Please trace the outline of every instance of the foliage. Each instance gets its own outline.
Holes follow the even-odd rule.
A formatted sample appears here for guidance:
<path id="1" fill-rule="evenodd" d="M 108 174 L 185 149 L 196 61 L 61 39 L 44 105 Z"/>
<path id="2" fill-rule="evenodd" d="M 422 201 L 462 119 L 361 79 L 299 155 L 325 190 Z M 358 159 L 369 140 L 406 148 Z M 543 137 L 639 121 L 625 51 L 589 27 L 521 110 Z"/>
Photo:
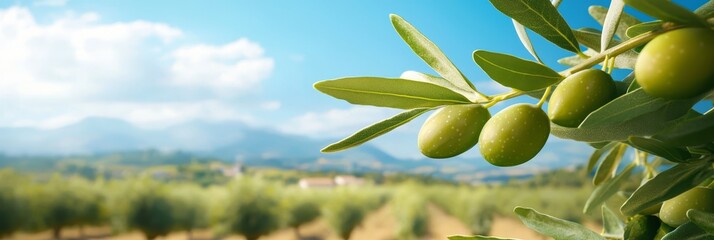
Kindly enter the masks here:
<path id="1" fill-rule="evenodd" d="M 521 164 L 533 158 L 541 149 L 549 133 L 557 137 L 588 143 L 596 149 L 587 164 L 587 171 L 595 170 L 592 189 L 587 185 L 584 189 L 592 192 L 589 197 L 573 201 L 585 205 L 582 211 L 588 213 L 605 208 L 615 195 L 627 198 L 620 208 L 623 217 L 603 209 L 603 225 L 611 226 L 610 231 L 597 234 L 572 221 L 581 218 L 580 211 L 550 211 L 542 213 L 530 208 L 516 207 L 514 211 L 526 225 L 537 231 L 556 239 L 624 239 L 626 234 L 652 237 L 652 232 L 642 235 L 612 229 L 613 223 L 640 214 L 697 186 L 712 188 L 714 153 L 714 109 L 701 114 L 692 107 L 699 102 L 708 101 L 714 89 L 714 72 L 710 69 L 714 61 L 714 14 L 714 4 L 710 0 L 694 12 L 668 0 L 611 0 L 609 7 L 593 6 L 588 11 L 602 26 L 601 30 L 592 28 L 572 29 L 556 8 L 560 1 L 536 0 L 489 0 L 495 8 L 512 19 L 520 40 L 537 61 L 530 61 L 506 54 L 479 50 L 473 53 L 474 62 L 494 81 L 512 90 L 489 96 L 481 93 L 435 44 L 404 19 L 394 14 L 390 15 L 391 24 L 413 52 L 441 76 L 408 71 L 399 78 L 369 77 L 349 77 L 317 82 L 314 87 L 325 94 L 356 104 L 403 109 L 402 113 L 367 127 L 353 135 L 325 148 L 324 152 L 341 151 L 361 144 L 392 130 L 429 110 L 450 108 L 455 105 L 478 105 L 488 108 L 504 100 L 526 95 L 540 99 L 531 112 L 513 110 L 516 105 L 506 108 L 484 123 L 473 122 L 469 129 L 481 129 L 479 150 L 491 164 L 503 167 Z M 435 202 L 469 224 L 476 235 L 488 232 L 489 219 L 474 216 L 492 216 L 489 212 L 496 208 L 485 199 L 499 199 L 510 204 L 519 204 L 511 198 L 498 198 L 498 190 L 484 197 L 483 192 L 470 193 L 466 190 L 435 189 L 432 195 Z M 606 80 L 615 68 L 630 72 L 629 76 L 615 82 L 615 95 L 610 87 L 602 101 L 588 102 L 583 99 L 595 98 L 603 91 L 581 85 L 594 80 L 589 77 L 578 77 L 575 88 L 562 81 L 601 64 Z M 536 54 L 525 27 L 559 47 L 576 55 L 558 61 L 571 67 L 559 73 L 545 65 Z M 683 217 L 684 224 L 669 233 L 663 232 L 664 239 L 701 237 L 707 234 L 697 213 Z M 547 120 L 541 108 L 550 99 L 553 88 L 558 92 L 580 92 L 566 98 L 555 96 L 553 105 L 560 104 L 556 112 L 566 117 L 566 121 L 552 112 Z M 441 140 L 455 152 L 466 151 L 450 131 L 432 138 Z M 535 194 L 541 208 L 560 203 L 563 196 L 555 196 L 543 188 L 544 194 Z M 626 5 L 655 18 L 656 21 L 644 23 L 623 11 Z M 439 121 L 438 112 L 431 116 L 442 123 L 427 122 L 422 128 L 435 129 L 449 125 L 449 117 Z M 577 206 L 557 205 L 562 209 L 572 209 Z M 425 156 L 442 157 L 427 151 Z M 712 204 L 697 210 L 707 211 Z M 485 239 L 481 236 L 472 239 Z"/>
<path id="2" fill-rule="evenodd" d="M 231 183 L 229 201 L 226 207 L 224 218 L 226 224 L 229 231 L 243 235 L 249 240 L 254 240 L 260 237 L 276 230 L 280 227 L 285 216 L 280 205 L 279 186 L 259 179 L 244 178 Z"/>
<path id="3" fill-rule="evenodd" d="M 381 205 L 384 201 L 381 197 L 379 193 L 365 191 L 361 191 L 354 189 L 337 189 L 329 198 L 323 207 L 323 215 L 330 226 L 339 237 L 346 240 L 349 239 L 354 229 L 362 223 L 368 212 Z"/>
<path id="4" fill-rule="evenodd" d="M 161 186 L 152 186 L 152 182 L 147 182 L 149 186 L 144 189 L 138 189 L 142 192 L 137 193 L 130 201 L 129 207 L 127 215 L 128 226 L 139 230 L 144 233 L 146 239 L 151 239 L 168 234 L 173 228 L 175 223 L 174 208 L 171 203 L 171 200 L 166 190 L 161 188 Z"/>
<path id="5" fill-rule="evenodd" d="M 428 202 L 426 197 L 421 189 L 421 186 L 413 184 L 405 184 L 396 190 L 390 200 L 391 208 L 395 215 L 397 222 L 397 239 L 420 239 L 428 233 L 428 222 L 429 218 L 427 210 L 426 212 Z"/>
<path id="6" fill-rule="evenodd" d="M 297 235 L 299 235 L 299 227 L 318 218 L 321 214 L 320 206 L 323 201 L 319 193 L 308 189 L 293 189 L 293 190 L 285 193 L 283 199 L 288 200 L 285 204 L 288 215 L 286 223 L 290 227 L 294 228 Z"/>

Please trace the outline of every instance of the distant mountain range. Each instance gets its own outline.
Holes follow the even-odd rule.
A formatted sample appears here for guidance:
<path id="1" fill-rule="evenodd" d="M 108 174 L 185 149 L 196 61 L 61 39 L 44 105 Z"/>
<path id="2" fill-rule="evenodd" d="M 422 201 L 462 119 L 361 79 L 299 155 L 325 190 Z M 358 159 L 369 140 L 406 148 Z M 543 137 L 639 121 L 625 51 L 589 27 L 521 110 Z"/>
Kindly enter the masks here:
<path id="1" fill-rule="evenodd" d="M 15 128 L 0 128 L 0 151 L 8 156 L 57 156 L 106 154 L 116 152 L 132 152 L 154 149 L 163 152 L 174 152 L 178 151 L 200 157 L 217 158 L 227 162 L 240 162 L 247 165 L 320 171 L 336 170 L 341 171 L 374 172 L 401 172 L 422 174 L 465 181 L 497 180 L 513 176 L 526 176 L 545 169 L 537 168 L 526 169 L 496 168 L 481 160 L 455 158 L 446 160 L 405 160 L 396 158 L 371 145 L 366 144 L 351 150 L 330 154 L 324 154 L 318 151 L 330 142 L 293 135 L 289 135 L 268 129 L 254 128 L 239 122 L 191 122 L 160 130 L 142 129 L 122 120 L 96 117 L 84 119 L 78 123 L 55 129 Z"/>

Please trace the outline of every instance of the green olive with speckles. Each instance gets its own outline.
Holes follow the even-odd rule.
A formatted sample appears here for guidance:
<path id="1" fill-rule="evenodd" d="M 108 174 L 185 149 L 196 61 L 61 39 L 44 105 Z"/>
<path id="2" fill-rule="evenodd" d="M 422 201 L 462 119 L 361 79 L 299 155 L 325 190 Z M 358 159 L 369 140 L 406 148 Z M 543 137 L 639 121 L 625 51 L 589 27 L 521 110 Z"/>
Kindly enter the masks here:
<path id="1" fill-rule="evenodd" d="M 548 138 L 550 131 L 550 122 L 547 115 L 540 107 L 530 104 L 515 104 L 504 109 L 488 121 L 481 132 L 479 139 L 480 144 L 479 148 L 484 158 L 493 165 L 500 166 L 514 166 L 524 163 L 537 155 L 543 147 Z"/>
<path id="2" fill-rule="evenodd" d="M 421 152 L 426 156 L 432 158 L 448 158 L 456 156 L 470 149 L 477 144 L 480 133 L 484 125 L 491 116 L 488 110 L 480 105 L 471 104 L 467 105 L 455 105 L 443 107 L 429 117 L 425 122 L 420 130 L 418 137 L 418 145 Z"/>
<path id="3" fill-rule="evenodd" d="M 714 87 L 714 31 L 702 28 L 683 28 L 664 33 L 650 41 L 642 50 L 637 59 L 635 67 L 635 77 L 637 82 L 648 95 L 670 99 L 681 99 L 694 97 L 707 91 Z"/>
<path id="4" fill-rule="evenodd" d="M 714 212 L 714 189 L 706 187 L 695 187 L 671 199 L 664 201 L 660 210 L 659 216 L 663 222 L 673 227 L 676 227 L 687 222 L 688 220 L 686 213 L 689 209 L 695 209 L 707 212 Z"/>
<path id="5" fill-rule="evenodd" d="M 565 127 L 576 127 L 593 111 L 599 108 L 609 102 L 617 96 L 615 84 L 611 76 L 603 71 L 595 69 L 588 69 L 576 73 L 568 77 L 559 84 L 551 96 L 548 105 L 548 114 L 552 122 Z"/>

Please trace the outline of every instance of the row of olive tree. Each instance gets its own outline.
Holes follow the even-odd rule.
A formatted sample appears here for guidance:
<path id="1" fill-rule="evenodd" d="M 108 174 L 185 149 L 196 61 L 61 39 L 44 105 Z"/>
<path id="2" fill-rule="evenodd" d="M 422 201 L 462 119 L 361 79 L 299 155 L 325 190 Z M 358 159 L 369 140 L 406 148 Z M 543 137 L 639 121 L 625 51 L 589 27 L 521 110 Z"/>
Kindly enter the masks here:
<path id="1" fill-rule="evenodd" d="M 244 177 L 223 185 L 204 187 L 189 183 L 160 182 L 147 178 L 105 181 L 99 180 L 91 182 L 82 178 L 54 176 L 48 179 L 35 179 L 3 169 L 0 174 L 0 238 L 9 237 L 19 231 L 30 232 L 51 231 L 55 239 L 61 239 L 62 229 L 70 227 L 81 229 L 86 226 L 110 225 L 114 234 L 133 230 L 142 232 L 147 239 L 153 239 L 174 232 L 186 232 L 190 240 L 195 229 L 211 229 L 217 238 L 233 234 L 243 235 L 247 239 L 257 239 L 276 230 L 287 227 L 293 228 L 298 236 L 300 227 L 324 214 L 328 223 L 343 239 L 348 239 L 353 229 L 360 224 L 365 214 L 383 204 L 385 200 L 383 191 L 376 191 L 366 188 L 332 191 L 317 191 L 300 189 L 257 178 Z"/>

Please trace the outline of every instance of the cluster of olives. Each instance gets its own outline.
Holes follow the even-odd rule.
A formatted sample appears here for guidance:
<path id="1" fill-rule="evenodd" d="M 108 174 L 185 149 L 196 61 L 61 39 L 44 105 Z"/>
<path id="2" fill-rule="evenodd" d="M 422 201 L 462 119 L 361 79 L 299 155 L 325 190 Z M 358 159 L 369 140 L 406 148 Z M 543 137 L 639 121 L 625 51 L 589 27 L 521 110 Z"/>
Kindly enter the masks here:
<path id="1" fill-rule="evenodd" d="M 615 83 L 608 73 L 595 69 L 587 69 L 569 76 L 559 83 L 550 97 L 547 114 L 537 105 L 529 104 L 518 104 L 507 107 L 492 117 L 486 108 L 478 104 L 446 106 L 436 112 L 425 122 L 420 131 L 418 139 L 419 148 L 425 156 L 433 158 L 447 158 L 456 156 L 468 150 L 480 142 L 479 149 L 486 160 L 495 166 L 513 166 L 521 164 L 533 158 L 541 150 L 548 138 L 550 131 L 550 122 L 565 127 L 578 127 L 590 113 L 617 97 Z M 670 99 L 690 98 L 709 91 L 714 85 L 714 30 L 696 28 L 685 28 L 667 32 L 655 38 L 642 49 L 636 64 L 635 77 L 637 82 L 648 95 Z"/>

